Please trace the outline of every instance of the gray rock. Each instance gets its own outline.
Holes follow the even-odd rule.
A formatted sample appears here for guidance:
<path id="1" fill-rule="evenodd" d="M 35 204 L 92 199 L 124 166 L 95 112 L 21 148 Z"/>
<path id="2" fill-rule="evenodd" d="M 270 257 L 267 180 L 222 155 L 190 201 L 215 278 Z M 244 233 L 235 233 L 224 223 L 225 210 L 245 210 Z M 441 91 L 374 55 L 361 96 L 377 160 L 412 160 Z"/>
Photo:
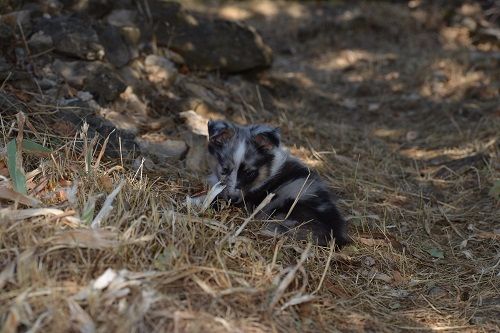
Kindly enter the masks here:
<path id="1" fill-rule="evenodd" d="M 82 89 L 91 93 L 100 104 L 106 104 L 113 101 L 127 88 L 119 75 L 114 71 L 110 65 L 98 61 L 94 62 L 77 61 L 67 62 L 56 59 L 53 64 L 54 72 L 62 76 L 67 83 L 78 89 Z"/>
<path id="2" fill-rule="evenodd" d="M 207 142 L 208 138 L 208 129 L 207 127 L 208 119 L 191 110 L 183 112 L 180 113 L 181 120 L 182 118 L 187 128 L 183 135 L 189 148 L 185 159 L 186 167 L 189 171 L 198 172 L 202 172 L 206 171 L 208 164 Z"/>
<path id="3" fill-rule="evenodd" d="M 5 57 L 0 57 L 0 82 L 7 80 L 17 88 L 28 90 L 33 90 L 34 87 L 36 87 L 31 74 L 23 70 L 17 68 L 13 65 L 6 61 Z"/>
<path id="4" fill-rule="evenodd" d="M 90 73 L 85 79 L 83 89 L 93 94 L 94 98 L 98 101 L 99 104 L 106 104 L 115 100 L 126 88 L 126 86 L 117 73 L 112 70 L 111 67 L 103 64 L 99 69 Z"/>
<path id="5" fill-rule="evenodd" d="M 272 51 L 262 40 L 259 34 L 252 28 L 236 22 L 218 19 L 212 20 L 202 17 L 195 17 L 182 10 L 178 3 L 168 1 L 154 0 L 149 2 L 154 23 L 157 41 L 159 46 L 166 46 L 182 56 L 188 66 L 192 68 L 206 70 L 217 70 L 230 73 L 240 72 L 258 68 L 269 67 L 272 61 Z"/>
<path id="6" fill-rule="evenodd" d="M 12 28 L 17 30 L 19 26 L 21 26 L 25 35 L 30 35 L 32 26 L 31 22 L 31 18 L 32 10 L 24 10 L 14 11 L 0 16 L 0 20 L 1 22 L 11 26 Z"/>
<path id="7" fill-rule="evenodd" d="M 15 41 L 15 35 L 13 29 L 7 24 L 0 22 L 0 51 L 5 52 L 12 46 L 14 41 Z"/>
<path id="8" fill-rule="evenodd" d="M 75 17 L 58 17 L 53 19 L 46 19 L 42 20 L 37 24 L 36 29 L 42 31 L 47 35 L 51 37 L 54 43 L 55 52 L 56 51 L 66 55 L 86 60 L 99 60 L 103 58 L 105 54 L 104 46 L 99 41 L 97 33 L 87 22 Z"/>
<path id="9" fill-rule="evenodd" d="M 116 67 L 122 67 L 126 65 L 131 59 L 131 55 L 128 47 L 121 35 L 120 29 L 114 26 L 108 25 L 97 27 L 97 30 L 100 43 L 104 46 L 105 50 L 105 57 L 107 61 Z"/>
<path id="10" fill-rule="evenodd" d="M 100 117 L 95 115 L 95 108 L 89 102 L 85 102 L 77 98 L 61 104 L 71 107 L 62 109 L 54 115 L 61 120 L 70 123 L 76 130 L 80 130 L 85 121 L 89 125 L 88 136 L 91 138 L 98 135 L 100 145 L 109 135 L 109 140 L 106 147 L 105 155 L 111 158 L 118 158 L 122 154 L 123 157 L 133 157 L 134 153 L 138 151 L 138 147 L 135 141 L 135 136 L 130 132 L 118 129 L 110 122 Z"/>
<path id="11" fill-rule="evenodd" d="M 148 81 L 155 83 L 161 83 L 167 85 L 169 85 L 174 82 L 177 76 L 177 70 L 171 61 L 163 57 L 155 55 L 148 55 L 145 60 L 145 70 L 148 76 Z"/>
<path id="12" fill-rule="evenodd" d="M 137 138 L 136 141 L 141 151 L 144 155 L 151 156 L 156 162 L 161 164 L 165 163 L 169 160 L 178 160 L 184 157 L 186 152 L 188 148 L 185 142 L 180 140 L 168 140 L 157 142 L 152 142 L 141 138 Z"/>
<path id="13" fill-rule="evenodd" d="M 106 20 L 108 24 L 119 27 L 131 26 L 135 26 L 137 21 L 137 12 L 133 10 L 121 9 L 115 9 L 107 16 Z"/>
<path id="14" fill-rule="evenodd" d="M 90 63 L 82 61 L 63 61 L 56 59 L 53 64 L 53 69 L 56 74 L 60 76 L 70 85 L 78 89 L 82 88 L 86 75 L 91 71 L 95 71 L 98 67 L 98 63 Z"/>
<path id="15" fill-rule="evenodd" d="M 28 40 L 28 45 L 32 54 L 34 54 L 44 52 L 50 50 L 53 46 L 53 41 L 51 37 L 47 35 L 42 31 L 38 31 L 30 37 L 29 42 Z"/>
<path id="16" fill-rule="evenodd" d="M 198 135 L 208 137 L 208 119 L 198 114 L 192 110 L 184 111 L 179 114 L 181 118 L 184 122 L 189 130 L 191 132 Z"/>

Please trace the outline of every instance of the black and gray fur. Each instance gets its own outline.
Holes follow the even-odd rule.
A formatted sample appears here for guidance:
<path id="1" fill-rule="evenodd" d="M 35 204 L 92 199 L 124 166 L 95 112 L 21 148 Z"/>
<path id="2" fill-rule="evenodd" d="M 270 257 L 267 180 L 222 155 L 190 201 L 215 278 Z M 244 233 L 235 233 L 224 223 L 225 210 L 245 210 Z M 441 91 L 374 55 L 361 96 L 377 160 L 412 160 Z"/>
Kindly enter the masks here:
<path id="1" fill-rule="evenodd" d="M 240 126 L 226 121 L 210 121 L 208 125 L 209 135 L 208 149 L 211 160 L 212 173 L 209 178 L 210 185 L 220 182 L 226 186 L 221 194 L 223 198 L 252 209 L 259 205 L 269 193 L 275 193 L 274 199 L 263 209 L 260 218 L 276 220 L 268 224 L 265 230 L 267 234 L 282 233 L 290 233 L 298 239 L 307 239 L 310 235 L 319 245 L 327 245 L 333 235 L 336 245 L 341 247 L 348 242 L 346 222 L 336 207 L 329 189 L 317 174 L 291 155 L 282 147 L 279 130 L 265 125 Z"/>

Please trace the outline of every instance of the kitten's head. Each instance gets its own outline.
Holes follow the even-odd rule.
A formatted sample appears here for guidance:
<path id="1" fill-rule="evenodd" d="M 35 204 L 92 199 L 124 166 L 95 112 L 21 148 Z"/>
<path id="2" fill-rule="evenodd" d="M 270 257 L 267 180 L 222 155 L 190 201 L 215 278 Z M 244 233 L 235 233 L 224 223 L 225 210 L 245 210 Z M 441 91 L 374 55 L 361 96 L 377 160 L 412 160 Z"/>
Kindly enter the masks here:
<path id="1" fill-rule="evenodd" d="M 209 140 L 208 148 L 211 158 L 211 170 L 218 180 L 226 186 L 222 194 L 226 199 L 230 199 L 234 202 L 240 202 L 246 193 L 257 188 L 267 179 L 273 175 L 282 159 L 283 153 L 280 144 L 280 134 L 278 129 L 263 125 L 240 126 L 226 121 L 212 121 L 208 122 Z"/>

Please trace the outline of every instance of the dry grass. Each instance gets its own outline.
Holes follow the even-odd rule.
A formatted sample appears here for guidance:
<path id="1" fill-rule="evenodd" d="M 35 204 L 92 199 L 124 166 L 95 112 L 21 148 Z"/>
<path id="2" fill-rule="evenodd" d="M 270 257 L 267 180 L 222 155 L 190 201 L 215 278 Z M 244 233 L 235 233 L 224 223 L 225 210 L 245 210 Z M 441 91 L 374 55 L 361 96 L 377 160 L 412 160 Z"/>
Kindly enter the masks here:
<path id="1" fill-rule="evenodd" d="M 474 86 L 498 82 L 494 72 L 472 68 L 468 58 L 441 50 L 414 55 L 425 35 L 412 40 L 405 50 L 392 57 L 391 41 L 375 50 L 345 52 L 339 49 L 366 37 L 341 31 L 337 48 L 314 52 L 326 43 L 323 35 L 297 51 L 299 55 L 278 63 L 272 73 L 261 78 L 261 87 L 286 90 L 273 92 L 276 111 L 271 111 L 265 96 L 256 93 L 255 86 L 237 91 L 246 114 L 233 116 L 255 121 L 270 121 L 283 127 L 283 135 L 295 154 L 320 171 L 339 194 L 341 208 L 349 220 L 354 243 L 339 252 L 286 239 L 270 239 L 257 235 L 260 221 L 250 221 L 240 235 L 231 238 L 250 214 L 227 206 L 199 213 L 184 206 L 185 196 L 200 189 L 202 175 L 191 175 L 179 166 L 168 166 L 159 178 L 143 170 L 131 170 L 128 161 L 101 161 L 96 166 L 101 147 L 94 148 L 88 172 L 81 138 L 55 136 L 49 116 L 55 107 L 43 104 L 40 96 L 31 95 L 24 104 L 13 98 L 1 113 L 1 146 L 17 135 L 15 113 L 22 109 L 35 127 L 40 140 L 56 151 L 49 157 L 25 156 L 24 168 L 36 175 L 27 181 L 32 194 L 44 202 L 38 210 L 7 201 L 0 201 L 0 318 L 4 332 L 28 331 L 135 332 L 207 332 L 458 331 L 487 332 L 498 331 L 500 298 L 499 203 L 487 194 L 494 181 L 500 179 L 498 138 L 500 123 L 494 109 L 499 97 L 466 100 Z M 85 209 L 95 200 L 95 217 L 109 194 L 123 181 L 124 185 L 115 197 L 111 214 L 95 229 L 86 218 Z M 387 4 L 377 9 L 376 23 L 382 35 L 392 34 L 386 27 L 397 23 L 381 20 L 388 13 L 410 19 Z M 472 162 L 450 163 L 480 152 L 486 157 Z M 479 117 L 462 117 L 462 112 L 481 112 Z M 23 135 L 36 140 L 35 134 L 27 127 Z M 436 76 L 436 70 L 447 77 L 446 83 Z M 299 95 L 293 87 L 306 87 Z M 328 113 L 333 104 L 339 112 Z M 325 58 L 338 59 L 329 65 Z"/>

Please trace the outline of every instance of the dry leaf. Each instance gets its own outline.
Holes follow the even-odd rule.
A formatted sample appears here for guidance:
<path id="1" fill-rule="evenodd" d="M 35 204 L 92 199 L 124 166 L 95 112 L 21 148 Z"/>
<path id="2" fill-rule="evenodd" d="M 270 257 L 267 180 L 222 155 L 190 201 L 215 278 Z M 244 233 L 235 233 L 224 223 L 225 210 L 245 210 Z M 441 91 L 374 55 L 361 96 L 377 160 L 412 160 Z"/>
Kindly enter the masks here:
<path id="1" fill-rule="evenodd" d="M 404 281 L 404 279 L 401 273 L 397 270 L 394 270 L 392 274 L 393 284 L 395 285 L 399 285 L 403 283 Z"/>
<path id="2" fill-rule="evenodd" d="M 118 246 L 117 233 L 107 230 L 78 229 L 73 230 L 65 231 L 45 240 L 45 244 L 56 245 L 61 245 L 70 247 L 74 247 L 98 249 L 112 248 Z"/>
<path id="3" fill-rule="evenodd" d="M 101 187 L 108 193 L 112 192 L 114 187 L 113 186 L 113 182 L 110 176 L 106 174 L 105 175 L 101 175 L 98 179 L 98 182 Z"/>
<path id="4" fill-rule="evenodd" d="M 26 206 L 36 206 L 40 205 L 41 202 L 34 198 L 30 197 L 30 196 L 19 193 L 13 190 L 8 186 L 4 185 L 0 185 L 0 199 L 2 199 L 9 200 L 14 202 L 18 202 Z M 1 216 L 4 211 L 5 210 L 0 210 L 0 214 Z"/>
<path id="5" fill-rule="evenodd" d="M 12 281 L 12 283 L 14 279 L 15 267 L 16 267 L 15 262 L 10 262 L 12 263 L 7 264 L 3 270 L 0 274 L 0 291 L 5 286 L 8 281 Z"/>

